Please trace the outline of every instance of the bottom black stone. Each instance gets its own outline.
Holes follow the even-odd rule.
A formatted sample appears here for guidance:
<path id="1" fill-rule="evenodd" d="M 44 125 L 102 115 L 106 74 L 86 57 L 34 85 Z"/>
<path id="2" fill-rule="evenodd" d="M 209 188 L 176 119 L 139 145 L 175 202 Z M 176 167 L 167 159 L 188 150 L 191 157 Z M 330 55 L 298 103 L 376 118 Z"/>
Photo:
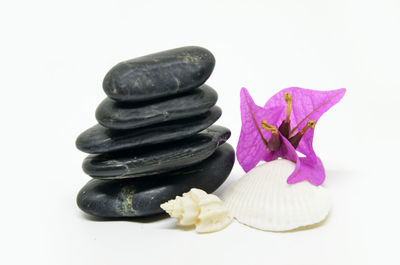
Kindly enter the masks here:
<path id="1" fill-rule="evenodd" d="M 91 215 L 102 217 L 142 217 L 162 213 L 161 204 L 193 188 L 197 188 L 202 189 L 209 193 L 213 192 L 223 183 L 230 173 L 235 161 L 235 157 L 234 148 L 226 143 L 217 149 L 215 153 L 207 159 L 199 163 L 192 166 L 180 169 L 176 171 L 150 177 L 115 180 L 103 180 L 95 179 L 88 182 L 80 191 L 77 197 L 77 204 L 83 211 Z"/>

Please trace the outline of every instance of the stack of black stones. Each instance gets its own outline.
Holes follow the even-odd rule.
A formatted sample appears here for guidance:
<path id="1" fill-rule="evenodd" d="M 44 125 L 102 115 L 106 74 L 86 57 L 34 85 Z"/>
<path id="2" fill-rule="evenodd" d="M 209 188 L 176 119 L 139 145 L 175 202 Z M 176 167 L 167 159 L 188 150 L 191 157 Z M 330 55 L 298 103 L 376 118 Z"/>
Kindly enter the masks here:
<path id="1" fill-rule="evenodd" d="M 222 114 L 221 109 L 215 105 L 218 97 L 215 90 L 204 84 L 212 72 L 215 65 L 214 56 L 206 49 L 199 47 L 182 47 L 122 62 L 113 67 L 104 78 L 103 87 L 108 97 L 97 107 L 96 116 L 98 124 L 82 133 L 76 141 L 76 145 L 81 151 L 91 154 L 83 161 L 83 171 L 93 178 L 80 191 L 77 198 L 78 206 L 86 213 L 101 217 L 130 217 L 147 216 L 162 213 L 161 204 L 193 188 L 200 188 L 209 193 L 217 189 L 227 178 L 234 164 L 234 149 L 226 141 L 230 136 L 230 130 L 214 124 Z"/>

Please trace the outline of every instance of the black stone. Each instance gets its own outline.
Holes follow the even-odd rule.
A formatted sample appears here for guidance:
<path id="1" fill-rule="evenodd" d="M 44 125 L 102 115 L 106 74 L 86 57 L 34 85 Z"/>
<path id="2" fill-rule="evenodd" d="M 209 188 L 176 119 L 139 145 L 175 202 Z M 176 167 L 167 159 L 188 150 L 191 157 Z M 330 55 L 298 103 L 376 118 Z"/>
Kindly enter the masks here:
<path id="1" fill-rule="evenodd" d="M 215 105 L 211 110 L 201 115 L 179 120 L 177 120 L 153 126 L 129 130 L 114 130 L 106 128 L 98 124 L 90 128 L 78 136 L 76 143 L 77 148 L 86 153 L 97 154 L 104 153 L 131 148 L 157 144 L 182 139 L 193 135 L 207 128 L 217 121 L 222 113 L 221 109 Z"/>
<path id="2" fill-rule="evenodd" d="M 172 172 L 160 175 L 150 177 L 119 180 L 91 180 L 81 189 L 77 197 L 77 204 L 83 211 L 91 215 L 107 218 L 114 217 L 142 217 L 162 213 L 161 204 L 193 188 L 199 188 L 204 190 L 209 193 L 213 192 L 223 183 L 230 173 L 235 160 L 234 149 L 227 143 L 217 149 L 217 151 L 209 158 L 195 165 Z"/>
<path id="3" fill-rule="evenodd" d="M 151 146 L 144 147 L 135 149 L 98 155 L 90 155 L 83 161 L 83 170 L 89 175 L 95 178 L 110 179 L 115 179 L 139 177 L 158 174 L 189 166 L 205 159 L 214 153 L 218 146 L 223 144 L 230 136 L 230 130 L 220 126 L 213 125 L 200 133 L 182 140 Z"/>
<path id="4" fill-rule="evenodd" d="M 199 115 L 204 113 L 214 106 L 218 98 L 216 91 L 207 85 L 204 85 L 199 88 L 187 93 L 171 98 L 138 104 L 129 104 L 119 103 L 107 98 L 99 105 L 96 111 L 96 117 L 99 123 L 105 127 L 112 129 L 131 129 L 149 126 L 160 123 Z"/>
<path id="5" fill-rule="evenodd" d="M 113 67 L 106 75 L 103 82 L 103 88 L 106 94 L 111 98 L 117 101 L 132 102 L 139 102 L 181 93 L 202 85 L 208 78 L 211 74 L 215 65 L 215 59 L 211 52 L 201 47 L 183 47 L 153 54 L 122 62 Z"/>

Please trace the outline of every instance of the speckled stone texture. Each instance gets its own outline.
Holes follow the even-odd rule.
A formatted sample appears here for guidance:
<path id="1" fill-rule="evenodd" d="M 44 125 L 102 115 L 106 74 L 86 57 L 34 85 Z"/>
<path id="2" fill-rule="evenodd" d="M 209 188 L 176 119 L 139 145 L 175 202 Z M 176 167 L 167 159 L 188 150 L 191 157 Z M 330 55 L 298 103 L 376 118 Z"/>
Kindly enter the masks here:
<path id="1" fill-rule="evenodd" d="M 190 92 L 171 98 L 143 103 L 127 104 L 119 103 L 107 98 L 100 104 L 96 111 L 96 117 L 99 123 L 108 128 L 115 129 L 133 129 L 158 124 L 164 122 L 191 117 L 205 113 L 213 107 L 217 101 L 218 97 L 216 91 L 207 85 L 204 85 Z"/>
<path id="2" fill-rule="evenodd" d="M 203 189 L 208 193 L 215 191 L 225 180 L 231 171 L 235 160 L 234 149 L 227 143 L 217 149 L 217 151 L 209 158 L 197 164 L 168 173 L 163 174 L 150 177 L 116 180 L 90 180 L 80 191 L 77 198 L 77 204 L 83 211 L 91 215 L 105 218 L 126 217 L 139 217 L 152 215 L 162 213 L 161 204 L 193 188 Z"/>
<path id="3" fill-rule="evenodd" d="M 231 133 L 229 129 L 221 126 L 213 125 L 222 114 L 221 109 L 215 105 L 218 99 L 218 94 L 214 89 L 204 83 L 212 73 L 215 63 L 214 56 L 206 49 L 199 47 L 182 47 L 119 63 L 109 71 L 104 79 L 103 87 L 108 97 L 97 107 L 96 114 L 97 124 L 80 134 L 76 141 L 77 149 L 90 154 L 83 162 L 82 167 L 85 173 L 93 178 L 80 191 L 77 198 L 78 206 L 87 214 L 105 218 L 142 217 L 162 213 L 161 204 L 193 188 L 200 188 L 209 193 L 217 189 L 229 175 L 234 163 L 235 155 L 234 149 L 226 143 Z"/>
<path id="4" fill-rule="evenodd" d="M 200 47 L 183 47 L 153 54 L 122 62 L 113 67 L 106 75 L 103 82 L 103 88 L 106 94 L 111 98 L 117 101 L 130 102 L 139 102 L 181 93 L 197 87 L 203 84 L 211 74 L 215 65 L 215 57 L 207 50 Z"/>

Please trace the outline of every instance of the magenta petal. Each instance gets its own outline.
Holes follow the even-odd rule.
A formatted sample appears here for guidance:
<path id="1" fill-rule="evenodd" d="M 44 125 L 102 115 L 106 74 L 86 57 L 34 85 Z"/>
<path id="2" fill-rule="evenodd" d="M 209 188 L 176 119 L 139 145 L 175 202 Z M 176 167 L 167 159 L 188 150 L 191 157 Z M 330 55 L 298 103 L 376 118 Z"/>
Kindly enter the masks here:
<path id="1" fill-rule="evenodd" d="M 270 161 L 274 159 L 273 154 L 268 150 L 264 140 L 267 140 L 270 134 L 261 128 L 261 121 L 267 117 L 266 110 L 256 105 L 245 87 L 241 89 L 241 111 L 242 127 L 236 153 L 238 161 L 242 168 L 247 172 L 258 164 L 260 160 Z"/>
<path id="2" fill-rule="evenodd" d="M 289 177 L 288 176 L 287 183 L 290 184 L 294 184 L 302 181 L 307 180 L 312 184 L 317 186 L 322 184 L 325 178 L 325 174 L 323 166 L 321 160 L 317 157 L 298 157 L 296 150 L 293 147 L 287 139 L 281 136 L 282 146 L 279 154 L 282 158 L 290 160 L 296 163 L 295 169 Z"/>
<path id="3" fill-rule="evenodd" d="M 308 120 L 313 120 L 318 121 L 322 114 L 325 112 L 338 102 L 344 95 L 346 91 L 344 88 L 335 90 L 325 91 L 320 91 L 300 88 L 298 87 L 291 87 L 282 90 L 269 99 L 263 108 L 267 111 L 281 107 L 287 107 L 283 95 L 287 92 L 291 94 L 293 99 L 292 110 L 290 118 L 292 130 L 298 125 L 293 134 L 297 133 L 302 128 L 306 125 Z M 316 158 L 312 145 L 314 130 L 308 130 L 301 140 L 297 150 L 311 159 Z M 276 124 L 280 124 L 285 118 L 285 112 L 282 112 Z"/>
<path id="4" fill-rule="evenodd" d="M 296 151 L 290 142 L 284 137 L 279 132 L 280 136 L 281 142 L 281 147 L 279 151 L 279 157 L 281 157 L 285 159 L 290 160 L 296 163 L 300 160 Z"/>
<path id="5" fill-rule="evenodd" d="M 307 180 L 312 184 L 316 186 L 320 185 L 324 182 L 325 178 L 325 172 L 321 161 L 317 156 L 311 157 L 298 157 L 296 150 L 293 147 L 287 139 L 281 136 L 282 144 L 280 157 L 296 162 L 296 168 L 288 178 L 287 181 L 288 184 L 294 184 L 302 181 Z"/>
<path id="6" fill-rule="evenodd" d="M 297 162 L 296 165 L 296 167 L 293 173 L 288 177 L 287 182 L 289 184 L 293 184 L 304 181 L 307 179 L 305 174 L 300 174 L 301 166 L 301 162 Z"/>
<path id="7" fill-rule="evenodd" d="M 293 182 L 294 183 L 299 182 L 304 180 L 306 179 L 294 178 L 297 177 L 303 177 L 298 175 L 298 173 L 300 169 L 301 163 L 297 153 L 293 146 L 290 143 L 286 138 L 281 135 L 281 140 L 282 144 L 279 152 L 280 152 L 279 156 L 285 159 L 292 161 L 296 163 L 296 165 L 295 169 L 288 178 L 287 181 L 288 184 L 292 184 L 293 179 L 297 182 Z"/>
<path id="8" fill-rule="evenodd" d="M 288 184 L 292 184 L 306 180 L 307 180 L 312 184 L 316 186 L 320 185 L 324 182 L 325 178 L 325 173 L 323 165 L 321 160 L 317 157 L 314 158 L 316 158 L 316 162 L 313 161 L 308 158 L 304 157 L 300 157 L 299 160 L 299 170 L 295 173 L 297 174 L 293 174 L 288 178 L 287 182 Z"/>
<path id="9" fill-rule="evenodd" d="M 237 158 L 240 164 L 246 172 L 255 167 L 260 160 L 271 161 L 280 157 L 290 160 L 296 163 L 295 169 L 287 180 L 287 184 L 292 184 L 307 180 L 312 184 L 317 186 L 322 184 L 325 178 L 325 174 L 322 162 L 315 154 L 312 145 L 314 130 L 310 129 L 305 133 L 296 150 L 284 136 L 280 135 L 281 141 L 281 146 L 278 150 L 271 152 L 268 147 L 267 141 L 270 137 L 272 133 L 266 131 L 261 128 L 261 121 L 266 120 L 270 125 L 278 127 L 286 117 L 286 103 L 283 96 L 286 92 L 291 93 L 293 100 L 292 109 L 290 119 L 292 130 L 294 135 L 306 125 L 308 120 L 313 120 L 318 121 L 322 114 L 338 102 L 344 95 L 346 90 L 342 89 L 327 91 L 318 91 L 294 87 L 283 90 L 276 94 L 267 102 L 263 108 L 256 105 L 246 89 L 242 87 L 241 94 L 241 108 L 242 128 L 237 149 Z M 307 157 L 299 157 L 297 151 L 305 155 Z"/>

